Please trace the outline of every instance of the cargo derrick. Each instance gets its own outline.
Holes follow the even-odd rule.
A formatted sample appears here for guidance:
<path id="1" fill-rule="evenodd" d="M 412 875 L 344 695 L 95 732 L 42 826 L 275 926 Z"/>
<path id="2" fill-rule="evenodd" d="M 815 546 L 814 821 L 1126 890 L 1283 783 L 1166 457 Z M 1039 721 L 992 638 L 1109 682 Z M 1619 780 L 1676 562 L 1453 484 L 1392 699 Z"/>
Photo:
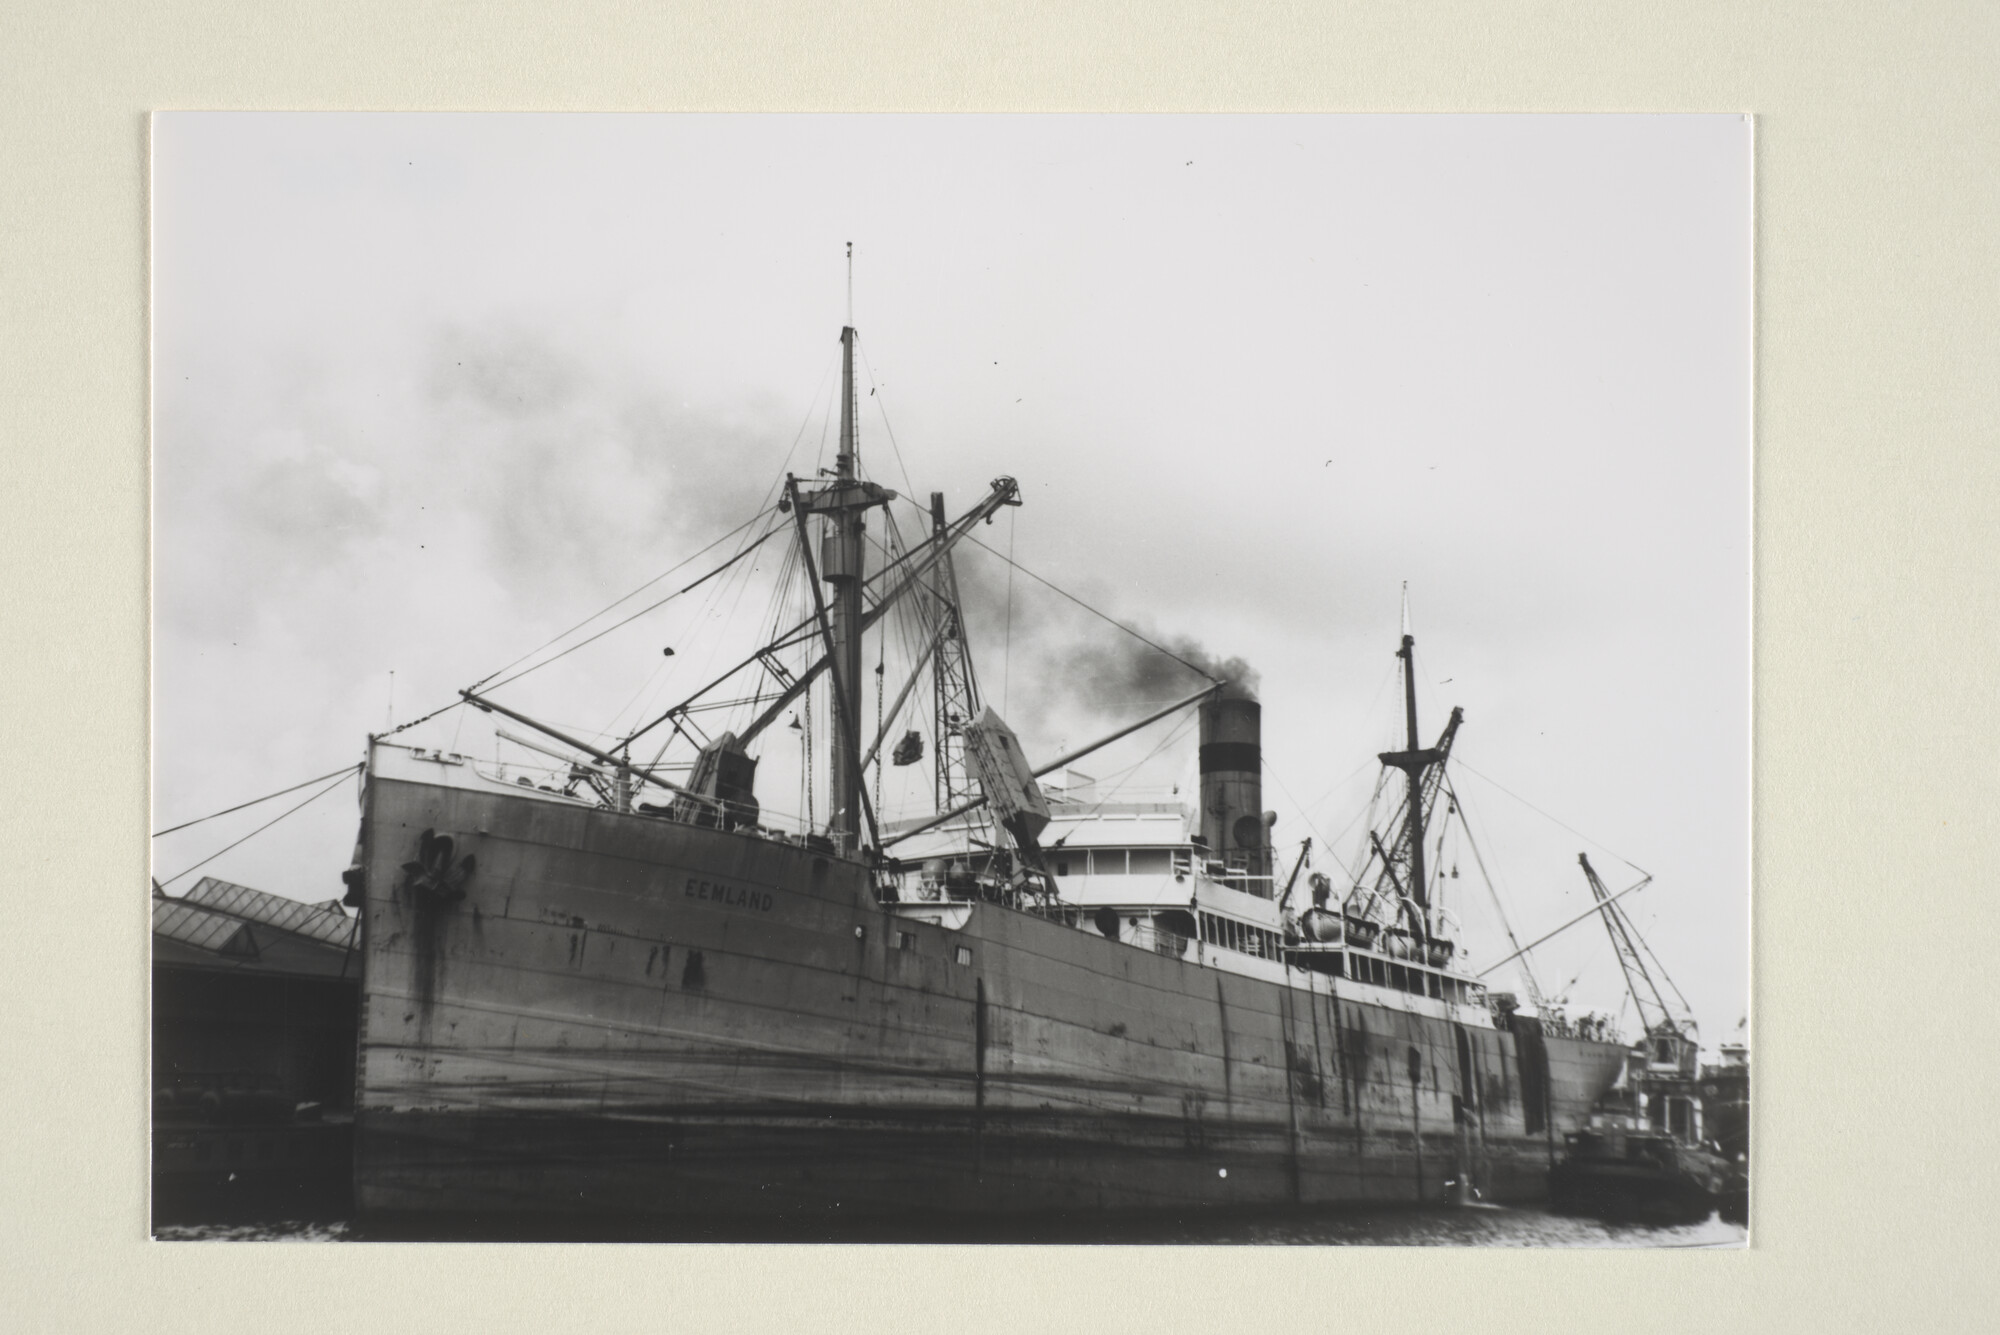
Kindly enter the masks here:
<path id="1" fill-rule="evenodd" d="M 1446 1170 L 1503 1198 L 1533 1197 L 1547 1172 L 1549 1132 L 1574 1125 L 1623 1060 L 1622 1050 L 1515 1024 L 1477 979 L 1454 967 L 1423 845 L 1460 713 L 1431 749 L 1418 747 L 1411 638 L 1403 637 L 1407 747 L 1379 758 L 1407 780 L 1396 831 L 1373 845 L 1375 895 L 1397 905 L 1378 922 L 1355 893 L 1331 913 L 1325 877 L 1312 875 L 1314 910 L 1294 922 L 1288 898 L 1308 863 L 1304 846 L 1277 902 L 1257 700 L 1182 659 L 1203 686 L 1039 767 L 976 690 L 951 562 L 953 546 L 1020 497 L 1010 477 L 953 522 L 933 493 L 926 540 L 901 551 L 884 489 L 864 478 L 858 444 L 854 325 L 841 327 L 841 441 L 834 467 L 812 482 L 786 476 L 779 515 L 697 586 L 787 529 L 810 600 L 772 602 L 775 636 L 721 675 L 626 736 L 597 747 L 469 689 L 463 698 L 556 741 L 599 798 L 482 773 L 469 758 L 374 742 L 356 878 L 367 921 L 356 1189 L 363 1212 L 469 1208 L 681 1214 L 823 1208 L 997 1210 L 1438 1197 Z M 1126 803 L 1085 840 L 1065 843 L 1107 804 L 1050 806 L 1036 780 L 1188 707 L 1199 707 L 1199 791 L 1191 805 Z M 865 780 L 926 673 L 933 688 L 937 815 L 881 829 Z M 817 712 L 829 809 L 794 832 L 769 828 L 755 793 L 757 738 L 804 700 L 807 771 Z M 905 685 L 865 727 L 863 637 L 903 605 Z M 457 897 L 420 893 L 405 846 L 417 830 L 480 850 Z M 695 713 L 729 709 L 753 716 L 737 730 L 697 727 Z M 883 555 L 868 569 L 868 511 L 885 509 Z M 694 748 L 684 782 L 662 776 L 668 747 Z M 631 760 L 633 745 L 655 730 L 665 739 L 651 764 Z M 724 699 L 722 682 L 757 673 L 749 694 Z M 665 806 L 631 801 L 642 786 L 672 794 Z M 893 851 L 930 831 L 929 854 Z M 895 763 L 919 758 L 906 735 Z"/>
<path id="2" fill-rule="evenodd" d="M 954 565 L 948 552 L 934 567 L 932 601 L 938 623 L 933 654 L 935 799 L 938 810 L 950 808 L 973 793 L 962 728 L 980 715 L 980 702 L 973 662 L 965 638 Z M 943 493 L 932 492 L 930 510 L 934 540 L 947 529 Z"/>

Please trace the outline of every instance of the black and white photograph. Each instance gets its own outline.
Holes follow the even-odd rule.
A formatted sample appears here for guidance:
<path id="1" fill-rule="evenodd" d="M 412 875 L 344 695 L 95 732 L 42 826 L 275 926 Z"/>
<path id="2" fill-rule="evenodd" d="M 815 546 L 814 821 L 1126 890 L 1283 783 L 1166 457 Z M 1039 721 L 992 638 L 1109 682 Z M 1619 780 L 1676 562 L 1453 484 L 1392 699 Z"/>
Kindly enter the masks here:
<path id="1" fill-rule="evenodd" d="M 172 1240 L 1195 1244 L 1741 1249 L 1750 1241 L 1752 122 L 1747 115 L 703 115 L 168 111 L 151 121 L 152 585 L 151 1232 Z"/>

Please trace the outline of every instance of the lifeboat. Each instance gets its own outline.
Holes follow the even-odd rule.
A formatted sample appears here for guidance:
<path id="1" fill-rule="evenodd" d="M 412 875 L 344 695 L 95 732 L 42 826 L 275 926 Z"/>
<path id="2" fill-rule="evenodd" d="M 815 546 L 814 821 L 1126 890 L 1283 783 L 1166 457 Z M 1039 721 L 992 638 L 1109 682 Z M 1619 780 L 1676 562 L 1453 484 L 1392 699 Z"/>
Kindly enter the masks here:
<path id="1" fill-rule="evenodd" d="M 1380 950 L 1393 959 L 1421 961 L 1423 954 L 1422 947 L 1407 930 L 1400 928 L 1391 928 L 1382 933 Z"/>

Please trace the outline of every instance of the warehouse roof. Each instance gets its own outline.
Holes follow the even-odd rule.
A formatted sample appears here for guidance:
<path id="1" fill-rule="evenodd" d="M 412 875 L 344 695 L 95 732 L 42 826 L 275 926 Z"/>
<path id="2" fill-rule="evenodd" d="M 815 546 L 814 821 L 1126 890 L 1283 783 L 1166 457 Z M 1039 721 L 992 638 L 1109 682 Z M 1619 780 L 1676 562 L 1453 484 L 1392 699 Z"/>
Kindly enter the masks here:
<path id="1" fill-rule="evenodd" d="M 156 965 L 328 977 L 350 977 L 358 964 L 351 952 L 358 928 L 358 918 L 349 917 L 336 902 L 314 905 L 212 878 L 205 878 L 183 897 L 169 897 L 156 888 L 153 903 L 153 957 Z"/>

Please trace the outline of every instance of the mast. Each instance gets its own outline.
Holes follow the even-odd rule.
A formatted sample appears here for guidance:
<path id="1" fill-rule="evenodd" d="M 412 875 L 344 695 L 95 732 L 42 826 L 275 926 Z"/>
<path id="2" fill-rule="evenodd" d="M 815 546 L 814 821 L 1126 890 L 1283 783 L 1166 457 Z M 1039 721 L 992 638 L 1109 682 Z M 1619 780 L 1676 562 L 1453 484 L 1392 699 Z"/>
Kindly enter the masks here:
<path id="1" fill-rule="evenodd" d="M 843 852 L 858 849 L 865 796 L 861 769 L 862 637 L 868 623 L 863 605 L 866 511 L 893 499 L 894 493 L 862 479 L 859 474 L 854 367 L 855 328 L 850 324 L 842 327 L 842 404 L 839 448 L 831 482 L 811 492 L 794 492 L 800 519 L 815 512 L 822 517 L 817 575 L 831 588 L 822 609 L 835 724 L 830 748 L 830 833 Z"/>
<path id="2" fill-rule="evenodd" d="M 859 831 L 858 789 L 862 783 L 856 742 L 862 691 L 861 579 L 864 549 L 865 506 L 845 504 L 827 513 L 822 539 L 823 578 L 832 588 L 829 609 L 837 712 L 845 721 L 834 744 L 830 797 L 832 832 L 843 847 L 852 848 Z M 842 328 L 842 413 L 835 485 L 845 493 L 857 479 L 856 410 L 853 361 L 855 329 L 850 324 Z"/>
<path id="3" fill-rule="evenodd" d="M 1456 733 L 1463 720 L 1463 710 L 1455 705 L 1448 722 L 1434 746 L 1437 757 L 1425 770 L 1422 780 L 1423 801 L 1421 830 L 1428 836 L 1432 828 L 1430 818 L 1436 813 L 1438 800 L 1443 790 L 1443 769 L 1449 758 Z M 1388 850 L 1395 860 L 1407 866 L 1411 824 L 1405 812 Z M 1441 903 L 1433 903 L 1430 907 L 1441 907 Z"/>
<path id="4" fill-rule="evenodd" d="M 1425 934 L 1430 931 L 1428 893 L 1424 862 L 1424 773 L 1430 766 L 1443 760 L 1443 751 L 1438 748 L 1420 749 L 1414 679 L 1413 636 L 1404 632 L 1397 656 L 1402 660 L 1405 689 L 1407 750 L 1383 753 L 1378 757 L 1384 765 L 1404 770 L 1408 781 L 1405 839 L 1407 843 L 1410 875 L 1407 892 L 1424 921 Z"/>
<path id="5" fill-rule="evenodd" d="M 1412 894 L 1420 909 L 1427 909 L 1427 883 L 1424 864 L 1424 818 L 1421 788 L 1421 767 L 1413 765 L 1407 771 L 1409 783 L 1408 817 Z M 1399 654 L 1402 660 L 1406 702 L 1407 746 L 1411 753 L 1419 749 L 1417 709 L 1414 684 L 1413 637 L 1405 633 Z"/>
<path id="6" fill-rule="evenodd" d="M 885 567 L 863 583 L 864 590 L 877 583 L 886 583 L 860 621 L 864 632 L 876 624 L 898 601 L 920 585 L 952 546 L 1003 507 L 1020 504 L 1018 483 L 1010 477 L 994 478 L 990 495 L 953 523 L 943 539 L 929 542 Z M 817 621 L 810 616 L 630 736 L 634 738 L 671 719 L 684 718 L 690 707 L 740 670 L 756 665 L 772 666 L 771 654 L 814 637 Z M 739 734 L 739 741 L 746 744 L 783 716 L 784 711 L 831 665 L 831 659 L 821 656 L 795 677 L 781 671 L 772 674 L 790 683 L 764 707 L 764 711 Z M 790 490 L 778 503 L 782 513 L 795 502 L 811 510 L 811 497 L 805 493 L 794 497 Z M 879 496 L 882 503 L 895 498 L 895 492 L 860 482 L 869 495 Z M 888 578 L 893 573 L 899 576 L 891 583 Z"/>
<path id="7" fill-rule="evenodd" d="M 862 638 L 869 623 L 864 606 L 866 511 L 894 499 L 895 493 L 860 478 L 854 352 L 857 332 L 852 322 L 852 242 L 847 242 L 848 322 L 841 329 L 842 367 L 840 438 L 832 480 L 814 491 L 801 493 L 793 483 L 789 494 L 798 507 L 802 542 L 808 541 L 803 518 L 816 512 L 822 519 L 818 568 L 814 573 L 809 547 L 805 554 L 808 571 L 831 587 L 818 612 L 826 643 L 834 719 L 829 759 L 830 834 L 842 852 L 857 850 L 866 798 L 862 766 Z M 769 711 L 752 726 L 754 731 L 768 721 Z"/>

